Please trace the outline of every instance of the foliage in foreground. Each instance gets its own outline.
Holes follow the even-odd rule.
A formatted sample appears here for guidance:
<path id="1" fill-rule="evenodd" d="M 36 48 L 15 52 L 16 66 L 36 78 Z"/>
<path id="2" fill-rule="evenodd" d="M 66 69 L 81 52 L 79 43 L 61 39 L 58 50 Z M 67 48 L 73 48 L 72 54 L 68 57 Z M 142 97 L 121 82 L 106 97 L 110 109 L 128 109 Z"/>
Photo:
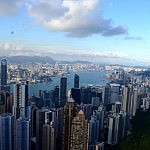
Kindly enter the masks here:
<path id="1" fill-rule="evenodd" d="M 131 134 L 123 141 L 119 144 L 117 149 L 120 150 L 150 150 L 150 110 L 143 112 L 142 111 L 138 111 L 136 114 L 136 115 L 133 120 L 133 130 Z"/>

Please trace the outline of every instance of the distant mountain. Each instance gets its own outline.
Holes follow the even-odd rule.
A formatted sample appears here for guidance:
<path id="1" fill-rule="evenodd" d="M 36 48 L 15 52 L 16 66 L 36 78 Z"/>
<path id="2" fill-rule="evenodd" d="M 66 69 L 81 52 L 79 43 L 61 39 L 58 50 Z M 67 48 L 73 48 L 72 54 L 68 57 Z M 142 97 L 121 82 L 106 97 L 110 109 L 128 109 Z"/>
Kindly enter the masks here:
<path id="1" fill-rule="evenodd" d="M 75 63 L 79 63 L 86 64 L 90 64 L 92 62 L 87 61 L 83 61 L 79 60 L 77 61 L 72 62 Z"/>
<path id="2" fill-rule="evenodd" d="M 87 61 L 58 61 L 58 63 L 65 64 L 78 64 L 76 63 L 85 64 L 91 64 L 91 62 Z"/>
<path id="3" fill-rule="evenodd" d="M 19 64 L 28 63 L 45 63 L 54 64 L 56 61 L 50 57 L 48 56 L 42 56 L 44 57 L 40 56 L 11 56 L 9 57 L 0 57 L 2 59 L 3 58 L 7 59 L 8 62 L 13 63 Z"/>
<path id="4" fill-rule="evenodd" d="M 7 62 L 19 64 L 26 63 L 46 63 L 53 64 L 57 62 L 59 63 L 66 64 L 72 64 L 76 63 L 89 64 L 91 63 L 105 65 L 117 65 L 115 64 L 122 65 L 135 66 L 139 66 L 143 65 L 144 66 L 148 64 L 143 64 L 142 62 L 138 62 L 138 61 L 126 58 L 119 57 L 113 58 L 115 57 L 110 57 L 95 55 L 89 55 L 77 54 L 79 55 L 73 54 L 54 54 L 52 53 L 48 55 L 50 56 L 16 56 L 0 57 L 0 59 L 5 58 L 9 61 Z"/>
<path id="5" fill-rule="evenodd" d="M 6 60 L 10 63 L 22 64 L 27 63 L 46 63 L 53 64 L 57 62 L 59 63 L 66 64 L 82 63 L 83 64 L 90 64 L 90 62 L 88 61 L 66 61 L 68 60 L 64 61 L 59 61 L 55 60 L 49 56 L 10 56 L 8 57 L 0 57 L 1 60 L 3 58 L 8 59 Z"/>

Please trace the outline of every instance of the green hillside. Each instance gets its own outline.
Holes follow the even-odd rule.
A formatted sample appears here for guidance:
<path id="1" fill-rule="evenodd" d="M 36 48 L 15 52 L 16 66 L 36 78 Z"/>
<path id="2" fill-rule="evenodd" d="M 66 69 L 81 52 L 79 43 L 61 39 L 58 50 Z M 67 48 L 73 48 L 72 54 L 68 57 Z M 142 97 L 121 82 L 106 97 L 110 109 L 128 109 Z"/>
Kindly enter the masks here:
<path id="1" fill-rule="evenodd" d="M 137 112 L 137 113 L 134 119 L 133 120 L 133 129 L 132 134 L 131 134 L 123 141 L 119 144 L 118 149 L 121 150 L 150 150 L 150 110 L 143 112 Z"/>

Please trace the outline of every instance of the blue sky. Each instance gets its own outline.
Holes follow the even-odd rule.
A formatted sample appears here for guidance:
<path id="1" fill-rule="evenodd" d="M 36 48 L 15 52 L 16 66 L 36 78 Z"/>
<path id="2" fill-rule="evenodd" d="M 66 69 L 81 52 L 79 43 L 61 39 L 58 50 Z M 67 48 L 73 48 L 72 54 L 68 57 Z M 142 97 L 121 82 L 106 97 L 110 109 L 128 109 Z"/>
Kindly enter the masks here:
<path id="1" fill-rule="evenodd" d="M 48 55 L 55 54 L 59 55 L 64 54 L 68 56 L 61 59 L 80 59 L 84 56 L 88 56 L 84 58 L 94 57 L 92 60 L 98 61 L 104 57 L 105 57 L 111 61 L 118 59 L 130 59 L 140 61 L 148 64 L 150 57 L 150 27 L 150 1 L 146 0 L 142 1 L 142 0 L 91 0 L 51 0 L 50 2 L 47 0 L 1 0 L 0 3 L 0 56 L 9 55 Z"/>

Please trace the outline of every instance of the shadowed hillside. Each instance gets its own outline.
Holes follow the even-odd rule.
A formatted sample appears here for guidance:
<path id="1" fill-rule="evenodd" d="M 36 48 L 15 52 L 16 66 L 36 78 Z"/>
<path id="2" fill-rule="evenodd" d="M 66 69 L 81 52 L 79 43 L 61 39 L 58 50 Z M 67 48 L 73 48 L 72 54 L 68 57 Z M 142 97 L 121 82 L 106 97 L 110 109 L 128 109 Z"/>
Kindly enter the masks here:
<path id="1" fill-rule="evenodd" d="M 134 119 L 133 120 L 133 129 L 132 134 L 127 137 L 123 142 L 119 144 L 118 149 L 121 150 L 150 150 L 150 110 L 143 112 L 137 112 L 137 113 Z"/>

